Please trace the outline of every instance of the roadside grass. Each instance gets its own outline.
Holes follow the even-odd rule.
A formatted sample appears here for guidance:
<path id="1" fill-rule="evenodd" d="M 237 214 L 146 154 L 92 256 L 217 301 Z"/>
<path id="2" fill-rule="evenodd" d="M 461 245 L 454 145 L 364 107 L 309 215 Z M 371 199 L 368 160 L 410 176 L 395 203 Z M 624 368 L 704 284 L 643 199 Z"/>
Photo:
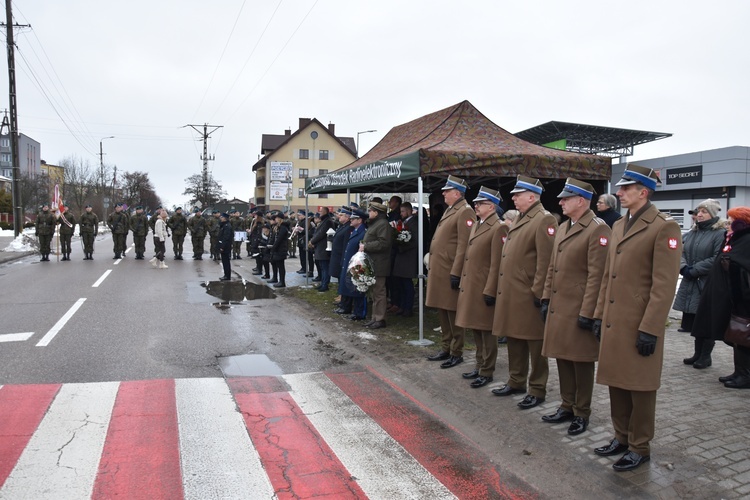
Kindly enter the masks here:
<path id="1" fill-rule="evenodd" d="M 339 315 L 333 312 L 336 307 L 334 300 L 337 294 L 333 285 L 329 292 L 319 292 L 314 289 L 295 287 L 291 287 L 285 290 L 284 295 L 294 297 L 307 303 L 320 314 L 333 319 L 341 327 L 354 331 L 370 331 L 362 325 L 367 321 L 357 322 L 350 321 L 347 316 Z M 413 316 L 409 317 L 390 315 L 386 317 L 386 328 L 371 331 L 379 339 L 395 346 L 401 345 L 411 349 L 421 349 L 421 347 L 407 344 L 408 341 L 419 340 L 419 310 L 415 308 Z M 440 347 L 441 332 L 434 330 L 440 326 L 436 309 L 424 308 L 424 327 L 423 332 L 424 338 L 435 343 L 426 347 L 430 354 Z M 475 350 L 472 331 L 466 330 L 464 350 Z M 371 299 L 368 304 L 368 319 L 372 309 Z"/>

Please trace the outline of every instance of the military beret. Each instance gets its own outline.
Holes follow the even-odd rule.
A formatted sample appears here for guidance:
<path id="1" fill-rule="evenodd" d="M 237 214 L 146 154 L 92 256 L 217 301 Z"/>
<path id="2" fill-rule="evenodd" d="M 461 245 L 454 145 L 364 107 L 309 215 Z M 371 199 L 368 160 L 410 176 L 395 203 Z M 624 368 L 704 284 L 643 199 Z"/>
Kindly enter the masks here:
<path id="1" fill-rule="evenodd" d="M 227 219 L 229 218 L 229 214 L 225 212 L 222 212 L 220 215 L 220 217 L 227 218 Z"/>

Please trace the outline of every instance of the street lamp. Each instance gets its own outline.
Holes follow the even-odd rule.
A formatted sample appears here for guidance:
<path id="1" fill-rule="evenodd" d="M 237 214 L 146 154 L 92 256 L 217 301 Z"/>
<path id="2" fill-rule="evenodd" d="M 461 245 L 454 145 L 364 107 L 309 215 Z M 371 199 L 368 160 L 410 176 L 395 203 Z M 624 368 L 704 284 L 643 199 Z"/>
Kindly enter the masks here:
<path id="1" fill-rule="evenodd" d="M 115 138 L 115 136 L 107 136 L 109 137 L 104 137 L 100 139 L 100 179 L 102 182 L 102 186 L 106 188 L 106 184 L 104 181 L 104 176 L 103 153 L 103 146 L 102 144 L 104 140 L 109 139 Z M 106 220 L 106 210 L 108 206 L 104 200 L 102 200 L 103 206 L 103 216 L 102 220 Z M 102 192 L 104 193 L 105 191 L 103 188 Z"/>
<path id="2" fill-rule="evenodd" d="M 359 136 L 362 134 L 369 133 L 373 133 L 378 131 L 376 130 L 365 130 L 367 131 L 363 131 L 357 132 L 357 139 L 356 143 L 357 157 L 358 159 L 360 157 L 359 150 Z"/>

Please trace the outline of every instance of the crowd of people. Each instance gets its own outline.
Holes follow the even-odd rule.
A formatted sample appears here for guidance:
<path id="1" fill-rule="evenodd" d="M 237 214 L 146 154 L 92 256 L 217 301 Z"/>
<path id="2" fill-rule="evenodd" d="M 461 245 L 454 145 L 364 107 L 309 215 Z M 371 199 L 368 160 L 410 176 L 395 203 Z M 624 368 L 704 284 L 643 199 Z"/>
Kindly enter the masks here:
<path id="1" fill-rule="evenodd" d="M 683 313 L 680 330 L 694 336 L 695 353 L 683 362 L 700 370 L 709 367 L 715 342 L 724 340 L 730 317 L 750 318 L 750 207 L 731 208 L 726 221 L 719 216 L 720 204 L 709 198 L 690 211 L 695 224 L 683 237 L 679 225 L 650 202 L 659 181 L 656 171 L 629 163 L 614 195 L 600 194 L 592 211 L 595 189 L 588 183 L 569 177 L 558 197 L 564 221 L 541 206 L 543 188 L 541 180 L 519 175 L 511 192 L 514 209 L 503 212 L 500 192 L 482 185 L 471 203 L 465 199 L 468 183 L 450 175 L 441 190 L 443 201 L 420 212 L 397 196 L 371 199 L 365 209 L 354 202 L 331 213 L 324 206 L 315 214 L 300 210 L 291 214 L 254 208 L 244 217 L 237 211 L 203 216 L 197 209 L 187 218 L 178 207 L 171 216 L 161 206 L 149 219 L 138 206 L 132 214 L 118 204 L 106 222 L 113 235 L 114 259 L 124 258 L 128 233 L 133 232 L 136 259 L 143 259 L 149 227 L 153 233 L 156 255 L 150 263 L 165 270 L 166 239 L 171 236 L 175 260 L 182 260 L 184 238 L 190 232 L 194 259 L 201 260 L 208 234 L 211 259 L 223 262 L 222 281 L 231 279 L 231 260 L 243 259 L 243 242 L 247 256 L 256 260 L 252 273 L 277 288 L 286 287 L 286 260 L 298 252 L 301 267 L 296 273 L 310 277 L 320 293 L 336 287 L 336 312 L 371 329 L 386 328 L 388 315 L 413 316 L 416 279 L 421 272 L 428 274 L 425 305 L 437 311 L 441 331 L 440 350 L 427 358 L 447 370 L 463 363 L 465 332 L 470 329 L 476 348 L 476 364 L 461 375 L 475 389 L 494 381 L 499 342 L 507 343 L 508 377 L 503 385 L 490 391 L 497 397 L 525 394 L 517 406 L 524 411 L 545 402 L 549 372 L 548 358 L 556 359 L 562 401 L 554 413 L 541 417 L 545 423 L 569 422 L 568 434 L 577 435 L 588 430 L 594 383 L 608 385 L 614 438 L 594 451 L 599 456 L 622 455 L 612 466 L 617 471 L 631 470 L 650 460 L 650 443 L 654 436 L 656 395 L 660 385 L 667 317 L 672 306 Z M 43 262 L 49 260 L 50 240 L 59 224 L 63 260 L 70 260 L 70 239 L 78 222 L 86 260 L 92 259 L 99 223 L 89 205 L 78 221 L 66 207 L 57 218 L 44 206 L 35 222 Z M 733 342 L 735 372 L 718 379 L 728 388 L 750 388 L 750 340 L 747 347 Z M 372 280 L 364 290 L 351 278 L 350 263 L 362 254 L 366 254 Z M 623 217 L 616 209 L 617 201 L 627 211 Z M 421 237 L 425 255 L 418 255 Z M 420 235 L 419 217 L 425 218 Z M 370 312 L 367 295 L 373 300 Z"/>

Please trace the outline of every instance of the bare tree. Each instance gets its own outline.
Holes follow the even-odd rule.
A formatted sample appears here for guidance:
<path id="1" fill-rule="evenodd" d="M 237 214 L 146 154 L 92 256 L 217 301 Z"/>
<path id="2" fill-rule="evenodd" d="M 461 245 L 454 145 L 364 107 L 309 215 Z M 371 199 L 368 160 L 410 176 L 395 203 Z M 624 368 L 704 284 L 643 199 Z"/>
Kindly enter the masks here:
<path id="1" fill-rule="evenodd" d="M 204 208 L 214 205 L 218 201 L 227 194 L 220 185 L 210 174 L 208 184 L 208 200 L 204 194 L 203 178 L 201 174 L 196 174 L 185 179 L 186 184 L 186 188 L 182 194 L 191 196 L 189 201 L 190 205 L 195 205 L 199 200 Z"/>
<path id="2" fill-rule="evenodd" d="M 48 175 L 22 175 L 19 183 L 25 212 L 36 213 L 41 205 L 50 204 L 50 181 Z"/>
<path id="3" fill-rule="evenodd" d="M 95 191 L 95 187 L 94 183 L 96 172 L 88 160 L 85 162 L 79 157 L 72 155 L 59 162 L 64 169 L 63 199 L 78 213 L 82 212 L 85 204 L 94 202 L 93 198 Z"/>
<path id="4" fill-rule="evenodd" d="M 142 205 L 148 212 L 154 209 L 160 204 L 159 199 L 155 192 L 153 185 L 146 172 L 125 172 L 121 179 L 120 184 L 122 195 L 122 199 L 128 206 Z"/>

